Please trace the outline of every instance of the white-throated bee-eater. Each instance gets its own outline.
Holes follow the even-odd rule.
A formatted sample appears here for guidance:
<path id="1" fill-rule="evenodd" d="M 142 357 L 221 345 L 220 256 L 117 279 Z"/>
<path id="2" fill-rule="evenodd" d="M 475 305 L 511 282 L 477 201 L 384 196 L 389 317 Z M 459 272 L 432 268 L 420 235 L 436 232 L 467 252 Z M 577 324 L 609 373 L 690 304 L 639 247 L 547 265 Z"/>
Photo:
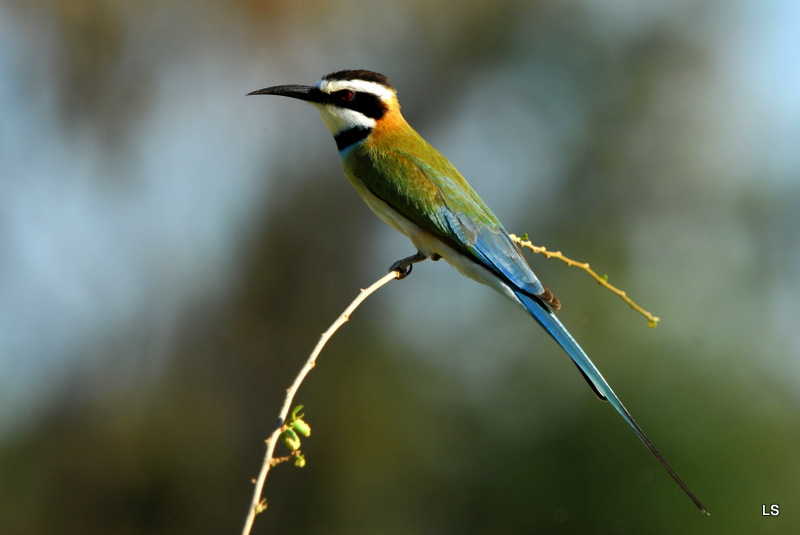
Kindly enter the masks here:
<path id="1" fill-rule="evenodd" d="M 414 263 L 430 258 L 436 260 L 442 258 L 465 275 L 492 288 L 524 308 L 569 355 L 599 398 L 609 401 L 657 459 L 702 512 L 709 513 L 656 449 L 579 345 L 553 313 L 561 306 L 557 298 L 539 281 L 501 223 L 451 163 L 421 137 L 406 121 L 401 114 L 395 90 L 383 75 L 368 70 L 344 70 L 325 75 L 315 86 L 293 85 L 274 86 L 248 93 L 252 95 L 278 95 L 306 101 L 316 106 L 335 139 L 345 174 L 370 208 L 384 221 L 408 237 L 417 249 L 416 254 L 394 263 L 391 268 L 403 277 L 409 274 Z"/>

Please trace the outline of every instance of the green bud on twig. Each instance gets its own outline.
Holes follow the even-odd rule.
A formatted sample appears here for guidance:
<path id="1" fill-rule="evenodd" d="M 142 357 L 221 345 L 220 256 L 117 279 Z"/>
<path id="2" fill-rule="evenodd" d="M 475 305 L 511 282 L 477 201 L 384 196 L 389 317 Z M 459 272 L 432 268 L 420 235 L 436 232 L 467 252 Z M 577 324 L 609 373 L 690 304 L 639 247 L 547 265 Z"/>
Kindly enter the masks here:
<path id="1" fill-rule="evenodd" d="M 288 448 L 293 451 L 299 449 L 301 444 L 300 440 L 296 433 L 291 429 L 286 429 L 280 436 L 281 439 L 286 446 Z"/>
<path id="2" fill-rule="evenodd" d="M 298 433 L 306 437 L 310 437 L 311 431 L 309 424 L 303 420 L 298 418 L 291 423 L 291 428 Z"/>

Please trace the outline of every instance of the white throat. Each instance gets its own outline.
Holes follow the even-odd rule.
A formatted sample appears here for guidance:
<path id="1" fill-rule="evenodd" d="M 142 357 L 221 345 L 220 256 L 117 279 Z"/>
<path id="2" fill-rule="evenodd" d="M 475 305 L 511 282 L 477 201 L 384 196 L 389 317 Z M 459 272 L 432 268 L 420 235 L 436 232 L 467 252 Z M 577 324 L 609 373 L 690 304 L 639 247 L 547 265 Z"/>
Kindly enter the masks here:
<path id="1" fill-rule="evenodd" d="M 334 136 L 344 131 L 357 127 L 371 129 L 375 127 L 377 122 L 361 113 L 351 109 L 342 108 L 331 105 L 319 104 L 315 104 L 320 113 L 322 119 L 331 132 Z"/>

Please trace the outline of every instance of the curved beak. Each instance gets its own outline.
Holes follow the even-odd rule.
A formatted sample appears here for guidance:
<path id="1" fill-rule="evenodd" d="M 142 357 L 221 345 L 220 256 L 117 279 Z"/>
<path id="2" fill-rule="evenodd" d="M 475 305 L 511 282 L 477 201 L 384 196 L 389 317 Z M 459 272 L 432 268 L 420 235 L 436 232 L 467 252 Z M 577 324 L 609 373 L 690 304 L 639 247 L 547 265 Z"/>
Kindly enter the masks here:
<path id="1" fill-rule="evenodd" d="M 255 95 L 275 95 L 288 97 L 310 102 L 321 102 L 324 94 L 315 87 L 311 86 L 297 85 L 282 85 L 269 87 L 248 93 L 246 96 Z"/>

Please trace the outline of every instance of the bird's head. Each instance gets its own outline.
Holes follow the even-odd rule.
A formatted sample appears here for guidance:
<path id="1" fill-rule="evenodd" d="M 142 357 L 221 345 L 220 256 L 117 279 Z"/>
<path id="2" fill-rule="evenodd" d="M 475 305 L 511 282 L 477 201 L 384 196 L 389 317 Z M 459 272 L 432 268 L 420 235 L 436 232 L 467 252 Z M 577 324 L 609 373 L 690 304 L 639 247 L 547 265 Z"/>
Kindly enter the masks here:
<path id="1" fill-rule="evenodd" d="M 393 115 L 399 115 L 399 106 L 395 90 L 384 75 L 366 70 L 342 70 L 324 76 L 315 86 L 291 85 L 273 86 L 249 93 L 248 95 L 279 95 L 306 101 L 312 103 L 319 109 L 322 119 L 334 135 L 353 129 L 372 130 L 381 120 Z"/>

